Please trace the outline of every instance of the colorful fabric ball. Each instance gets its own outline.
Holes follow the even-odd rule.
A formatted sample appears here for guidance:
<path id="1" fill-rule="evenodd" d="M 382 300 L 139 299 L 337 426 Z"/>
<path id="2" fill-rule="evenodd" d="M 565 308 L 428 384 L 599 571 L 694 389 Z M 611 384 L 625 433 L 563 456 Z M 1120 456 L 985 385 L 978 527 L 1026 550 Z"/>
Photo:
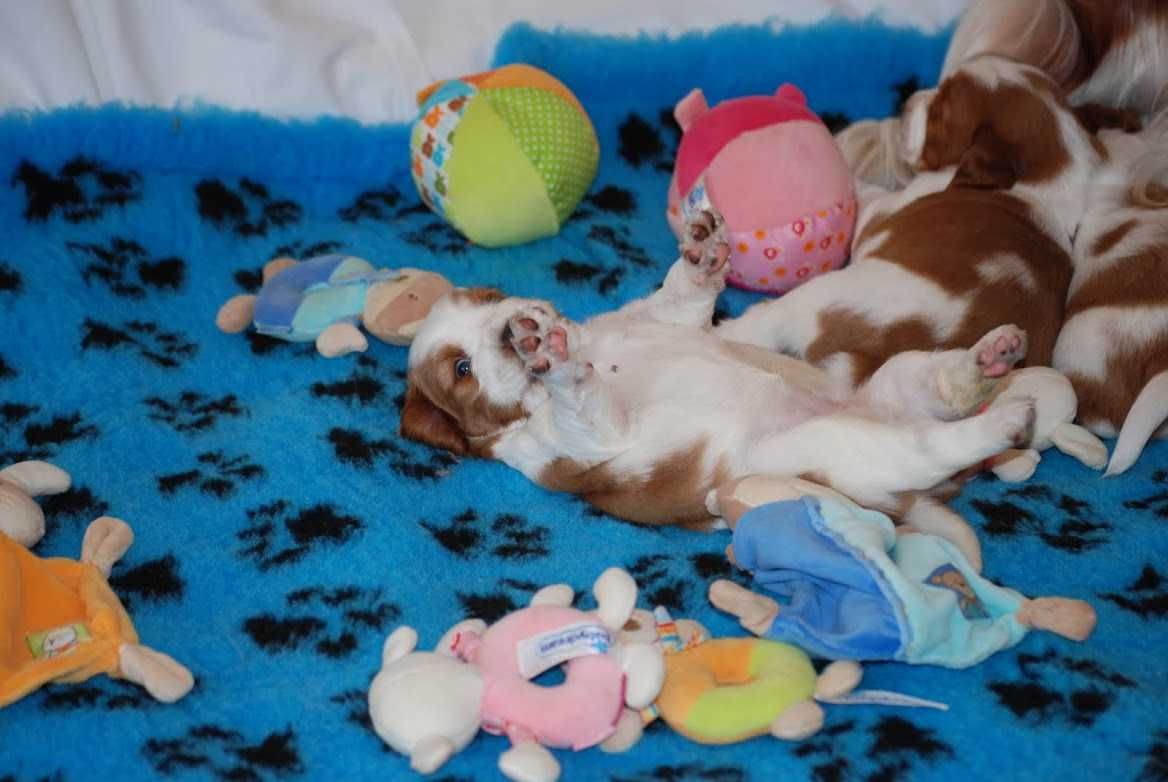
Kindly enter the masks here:
<path id="1" fill-rule="evenodd" d="M 694 90 L 677 104 L 674 113 L 683 130 L 668 199 L 667 219 L 680 240 L 685 222 L 699 210 L 712 208 L 723 214 L 732 251 L 727 283 L 743 289 L 780 294 L 816 276 L 843 266 L 849 257 L 856 215 L 854 189 L 849 168 L 826 126 L 808 107 L 802 93 L 789 83 L 770 96 L 751 96 L 725 101 L 710 109 L 700 90 Z"/>
<path id="2" fill-rule="evenodd" d="M 436 83 L 418 94 L 420 112 L 411 132 L 411 171 L 416 187 L 424 202 L 473 243 L 488 247 L 514 245 L 556 234 L 589 188 L 595 176 L 599 155 L 598 140 L 590 119 L 573 93 L 550 74 L 528 65 L 508 65 L 492 71 Z"/>

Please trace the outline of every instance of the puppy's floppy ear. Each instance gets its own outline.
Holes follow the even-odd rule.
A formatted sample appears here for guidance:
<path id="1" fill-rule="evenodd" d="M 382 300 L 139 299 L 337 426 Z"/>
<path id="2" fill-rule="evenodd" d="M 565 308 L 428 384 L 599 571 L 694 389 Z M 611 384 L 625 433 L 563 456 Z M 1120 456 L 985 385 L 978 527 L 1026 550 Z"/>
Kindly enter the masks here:
<path id="1" fill-rule="evenodd" d="M 436 406 L 414 386 L 410 385 L 407 390 L 401 415 L 400 432 L 404 437 L 461 455 L 466 453 L 469 445 L 465 435 L 454 418 Z"/>
<path id="2" fill-rule="evenodd" d="M 1096 103 L 1088 103 L 1073 108 L 1073 113 L 1081 125 L 1090 133 L 1096 134 L 1103 129 L 1117 129 L 1127 133 L 1135 133 L 1141 131 L 1143 126 L 1140 116 L 1133 111 L 1115 108 Z"/>
<path id="3" fill-rule="evenodd" d="M 1022 174 L 1022 163 L 1016 148 L 1001 138 L 990 124 L 984 122 L 976 129 L 970 147 L 963 153 L 949 188 L 965 188 L 989 190 L 1008 190 L 1016 183 Z"/>

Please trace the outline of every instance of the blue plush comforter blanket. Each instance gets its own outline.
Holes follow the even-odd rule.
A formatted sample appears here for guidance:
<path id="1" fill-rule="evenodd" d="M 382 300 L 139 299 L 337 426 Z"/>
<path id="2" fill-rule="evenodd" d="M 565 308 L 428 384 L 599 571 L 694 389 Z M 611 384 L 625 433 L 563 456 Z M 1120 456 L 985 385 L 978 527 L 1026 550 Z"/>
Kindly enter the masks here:
<path id="1" fill-rule="evenodd" d="M 571 497 L 546 493 L 501 464 L 449 458 L 396 436 L 406 357 L 404 349 L 375 343 L 366 354 L 323 360 L 308 346 L 216 331 L 214 313 L 227 297 L 257 288 L 261 265 L 276 255 L 343 251 L 386 265 L 432 268 L 459 284 L 494 284 L 513 294 L 550 298 L 579 319 L 652 291 L 677 253 L 662 213 L 677 133 L 668 118 L 673 101 L 698 84 L 713 101 L 796 82 L 831 123 L 893 112 L 900 97 L 936 79 L 946 39 L 865 26 L 826 26 L 807 30 L 730 29 L 677 41 L 622 41 L 513 30 L 500 45 L 499 62 L 525 61 L 548 69 L 572 87 L 593 116 L 603 149 L 594 189 L 557 238 L 491 252 L 470 246 L 420 205 L 408 179 L 405 129 L 331 121 L 288 125 L 260 117 L 202 111 L 170 113 L 116 109 L 0 117 L 0 463 L 44 457 L 72 472 L 74 488 L 43 503 L 51 529 L 38 552 L 76 557 L 87 521 L 106 512 L 128 520 L 138 539 L 111 579 L 146 642 L 184 661 L 198 678 L 195 690 L 177 705 L 157 705 L 135 686 L 103 679 L 45 688 L 0 712 L 0 780 L 172 779 L 176 780 L 393 779 L 409 777 L 407 761 L 387 751 L 369 728 L 364 697 L 386 635 L 402 622 L 417 627 L 426 646 L 466 614 L 495 619 L 550 582 L 567 581 L 583 594 L 605 566 L 626 566 L 642 586 L 642 604 L 701 619 L 717 635 L 740 633 L 704 600 L 709 580 L 727 575 L 726 536 L 632 526 L 601 515 Z M 949 702 L 949 713 L 873 706 L 829 707 L 825 731 L 796 746 L 766 738 L 716 749 L 692 744 L 658 722 L 627 756 L 558 752 L 567 779 L 661 780 L 1168 779 L 1168 447 L 1159 442 L 1126 476 L 1108 481 L 1052 451 L 1024 486 L 979 479 L 956 503 L 983 535 L 987 576 L 1026 593 L 1083 597 L 1099 609 L 1099 630 L 1082 646 L 1042 634 L 963 672 L 885 663 L 867 667 L 867 685 Z M 483 735 L 439 773 L 445 779 L 491 779 L 506 740 Z M 750 297 L 731 292 L 723 311 L 738 312 Z"/>

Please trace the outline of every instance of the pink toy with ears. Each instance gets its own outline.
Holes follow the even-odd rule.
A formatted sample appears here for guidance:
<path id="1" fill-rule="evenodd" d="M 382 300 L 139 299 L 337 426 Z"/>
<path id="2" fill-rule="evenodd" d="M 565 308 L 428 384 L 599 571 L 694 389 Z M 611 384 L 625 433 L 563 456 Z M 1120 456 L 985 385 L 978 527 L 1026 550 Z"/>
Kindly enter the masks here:
<path id="1" fill-rule="evenodd" d="M 826 126 L 808 107 L 800 89 L 785 83 L 772 96 L 751 96 L 725 101 L 710 109 L 700 89 L 693 90 L 677 104 L 673 113 L 683 130 L 668 198 L 667 219 L 680 240 L 686 219 L 702 209 L 713 209 L 724 217 L 732 250 L 729 284 L 745 289 L 780 294 L 817 275 L 843 266 L 848 258 L 857 211 L 851 173 Z"/>

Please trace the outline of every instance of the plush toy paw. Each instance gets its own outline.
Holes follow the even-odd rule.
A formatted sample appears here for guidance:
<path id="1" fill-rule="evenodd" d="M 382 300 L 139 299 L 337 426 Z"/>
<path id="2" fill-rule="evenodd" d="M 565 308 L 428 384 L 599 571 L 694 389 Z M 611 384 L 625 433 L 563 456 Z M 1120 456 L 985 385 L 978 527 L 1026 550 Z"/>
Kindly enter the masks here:
<path id="1" fill-rule="evenodd" d="M 718 609 L 737 617 L 744 628 L 757 635 L 764 636 L 781 610 L 779 604 L 771 598 L 751 591 L 732 581 L 720 579 L 712 583 L 708 591 L 708 599 Z"/>
<path id="2" fill-rule="evenodd" d="M 121 675 L 128 680 L 143 686 L 155 700 L 165 703 L 170 703 L 178 700 L 187 694 L 193 687 L 194 679 L 190 671 L 168 655 L 138 644 L 123 644 L 119 651 L 119 667 Z"/>
<path id="3" fill-rule="evenodd" d="M 315 345 L 319 353 L 326 358 L 333 358 L 353 352 L 364 352 L 368 347 L 368 342 L 361 330 L 351 323 L 335 323 L 325 329 L 315 340 Z"/>
<path id="4" fill-rule="evenodd" d="M 81 561 L 93 564 L 104 576 L 108 577 L 113 566 L 132 545 L 134 538 L 133 530 L 123 521 L 114 517 L 104 516 L 93 521 L 84 534 L 82 546 Z"/>
<path id="5" fill-rule="evenodd" d="M 240 333 L 247 329 L 253 322 L 257 296 L 249 294 L 241 294 L 231 298 L 220 307 L 216 317 L 216 327 L 226 333 Z"/>
<path id="6" fill-rule="evenodd" d="M 599 745 L 600 749 L 605 753 L 614 754 L 623 753 L 637 744 L 642 736 L 644 724 L 640 713 L 629 709 L 624 709 L 618 719 L 615 733 Z"/>
<path id="7" fill-rule="evenodd" d="M 858 685 L 862 678 L 862 667 L 854 661 L 837 660 L 827 665 L 817 678 L 814 697 L 822 699 L 832 699 L 841 697 L 853 691 Z"/>
<path id="8" fill-rule="evenodd" d="M 1092 634 L 1097 622 L 1097 616 L 1092 606 L 1084 601 L 1066 598 L 1049 597 L 1029 600 L 1018 609 L 1017 618 L 1020 623 L 1030 627 L 1049 631 L 1074 641 L 1084 641 Z"/>
<path id="9" fill-rule="evenodd" d="M 631 644 L 620 647 L 621 666 L 626 675 L 625 702 L 629 708 L 638 710 L 646 708 L 655 700 L 661 689 L 665 678 L 665 666 L 661 651 L 657 647 L 643 644 Z"/>
<path id="10" fill-rule="evenodd" d="M 567 607 L 571 605 L 574 598 L 574 591 L 570 585 L 564 584 L 554 584 L 542 588 L 533 595 L 529 604 L 533 606 L 540 605 L 549 605 L 563 607 Z"/>
<path id="11" fill-rule="evenodd" d="M 822 708 L 815 701 L 807 700 L 793 705 L 783 712 L 771 725 L 771 734 L 777 738 L 792 741 L 800 741 L 813 735 L 821 729 L 825 718 Z"/>
<path id="12" fill-rule="evenodd" d="M 1041 455 L 1035 449 L 1011 449 L 989 460 L 992 473 L 1001 480 L 1008 482 L 1023 482 L 1032 476 L 1041 460 Z"/>
<path id="13" fill-rule="evenodd" d="M 1083 427 L 1070 423 L 1063 423 L 1056 427 L 1051 436 L 1052 442 L 1058 450 L 1076 459 L 1086 466 L 1096 469 L 1101 469 L 1108 464 L 1108 454 L 1106 445 L 1095 435 Z"/>
<path id="14" fill-rule="evenodd" d="M 596 613 L 603 625 L 613 632 L 619 631 L 633 614 L 638 592 L 636 583 L 628 572 L 620 568 L 612 567 L 603 572 L 594 583 L 592 590 L 597 603 Z"/>
<path id="15" fill-rule="evenodd" d="M 561 770 L 560 765 L 548 749 L 533 741 L 528 741 L 514 746 L 499 757 L 498 766 L 500 770 L 506 777 L 514 782 L 555 782 L 559 777 Z"/>
<path id="16" fill-rule="evenodd" d="M 418 741 L 410 755 L 410 765 L 413 770 L 421 774 L 429 774 L 435 772 L 447 762 L 453 755 L 456 749 L 454 745 L 448 738 L 441 736 L 429 736 Z"/>

